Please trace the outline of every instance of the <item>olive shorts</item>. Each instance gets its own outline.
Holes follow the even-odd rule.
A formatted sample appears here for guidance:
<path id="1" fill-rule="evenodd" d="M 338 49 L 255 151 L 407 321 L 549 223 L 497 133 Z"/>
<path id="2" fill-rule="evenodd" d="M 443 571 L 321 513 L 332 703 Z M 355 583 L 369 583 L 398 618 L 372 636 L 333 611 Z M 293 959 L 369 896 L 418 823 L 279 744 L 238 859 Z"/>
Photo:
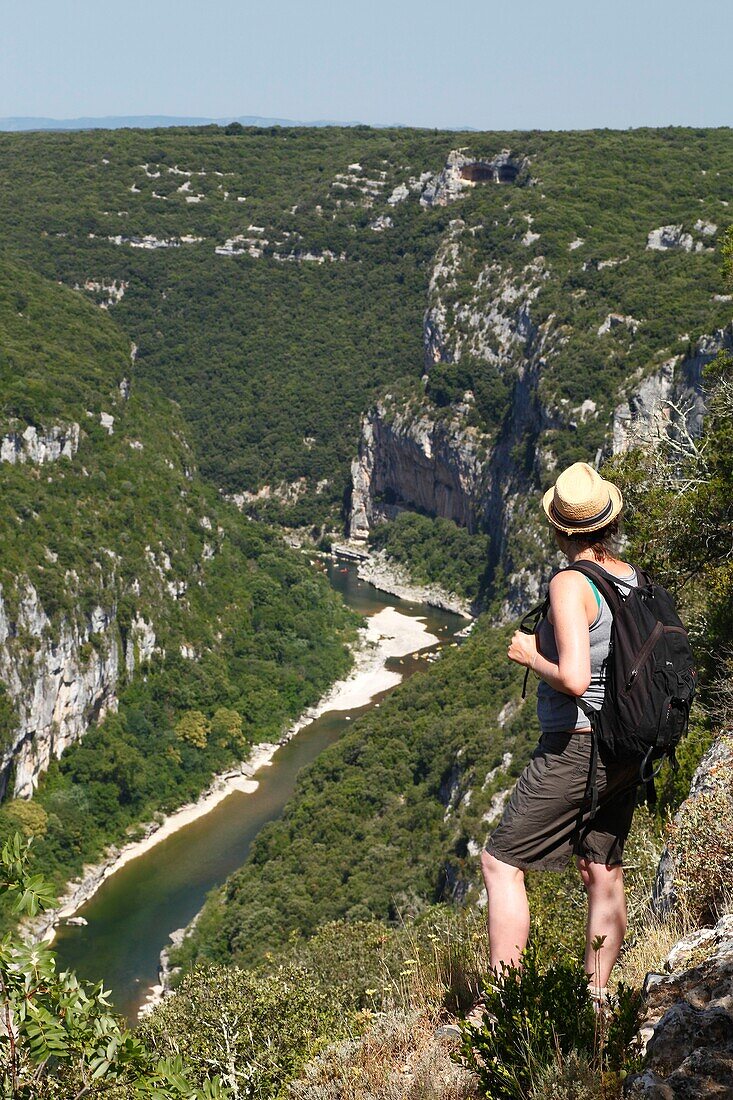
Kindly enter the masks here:
<path id="1" fill-rule="evenodd" d="M 521 869 L 562 870 L 573 855 L 607 866 L 620 866 L 636 803 L 639 773 L 638 762 L 607 762 L 599 755 L 597 767 L 598 809 L 591 822 L 585 810 L 580 833 L 578 829 L 579 812 L 584 801 L 590 766 L 591 734 L 560 732 L 543 734 L 529 764 L 519 778 L 506 806 L 500 822 L 487 843 L 486 850 L 500 861 Z"/>

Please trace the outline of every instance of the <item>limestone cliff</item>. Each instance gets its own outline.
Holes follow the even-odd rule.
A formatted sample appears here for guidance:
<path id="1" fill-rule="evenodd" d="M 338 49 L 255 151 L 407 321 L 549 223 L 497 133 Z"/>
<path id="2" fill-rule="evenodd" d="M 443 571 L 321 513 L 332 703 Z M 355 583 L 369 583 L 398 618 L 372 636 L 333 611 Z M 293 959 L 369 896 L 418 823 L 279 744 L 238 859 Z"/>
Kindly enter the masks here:
<path id="1" fill-rule="evenodd" d="M 451 419 L 437 419 L 429 404 L 394 408 L 391 395 L 386 395 L 363 419 L 359 455 L 352 465 L 352 505 L 349 534 L 353 538 L 365 538 L 375 517 L 392 515 L 395 507 L 410 505 L 434 515 L 449 518 L 473 531 L 480 522 L 484 475 L 481 449 L 486 439 L 477 428 L 466 426 L 465 417 L 469 404 L 453 408 Z"/>
<path id="2" fill-rule="evenodd" d="M 424 358 L 423 393 L 405 400 L 386 393 L 363 417 L 358 457 L 353 461 L 349 529 L 352 539 L 366 539 L 371 525 L 405 507 L 451 519 L 471 530 L 482 529 L 491 535 L 490 564 L 503 581 L 503 614 L 510 618 L 536 600 L 545 577 L 537 575 L 537 562 L 545 560 L 548 574 L 553 555 L 537 510 L 537 491 L 553 477 L 559 440 L 570 444 L 578 426 L 594 421 L 599 425 L 595 462 L 661 433 L 678 430 L 682 420 L 693 435 L 699 434 L 703 418 L 702 371 L 720 349 L 733 347 L 733 325 L 702 337 L 688 351 L 636 372 L 606 411 L 589 398 L 574 406 L 545 380 L 567 339 L 567 329 L 552 313 L 535 321 L 541 295 L 554 274 L 542 255 L 528 258 L 520 265 L 490 259 L 475 274 L 474 228 L 458 217 L 450 222 L 431 271 L 423 330 Z M 459 379 L 463 363 L 482 363 L 497 392 L 503 387 L 506 404 L 493 414 L 478 406 L 477 394 L 469 390 L 440 407 L 435 401 L 434 371 L 448 369 Z M 630 339 L 636 330 L 620 324 Z M 462 160 L 448 166 L 455 175 Z M 600 339 L 610 338 L 601 324 Z"/>
<path id="3" fill-rule="evenodd" d="M 32 424 L 15 426 L 4 434 L 0 442 L 0 462 L 21 463 L 29 462 L 41 465 L 64 458 L 72 458 L 79 446 L 80 428 L 79 423 L 55 425 L 48 429 L 39 428 Z"/>
<path id="4" fill-rule="evenodd" d="M 221 531 L 205 515 L 192 456 L 176 411 L 167 400 L 133 379 L 134 350 L 109 318 L 71 291 L 3 262 L 0 266 L 0 336 L 12 353 L 13 375 L 3 375 L 3 407 L 0 419 L 0 529 L 4 546 L 0 569 L 0 685 L 6 705 L 0 737 L 0 798 L 9 793 L 29 798 L 48 763 L 85 735 L 90 725 L 117 707 L 120 688 L 165 645 L 182 649 L 191 636 L 202 637 L 186 592 L 193 576 L 200 593 L 208 563 L 221 546 Z"/>
<path id="5" fill-rule="evenodd" d="M 643 1035 L 647 1043 L 647 1055 L 642 1071 L 628 1082 L 627 1096 L 688 1100 L 701 1096 L 729 1096 L 733 1094 L 733 917 L 730 913 L 730 878 L 733 859 L 730 825 L 733 802 L 733 735 L 725 730 L 720 733 L 698 767 L 688 797 L 680 808 L 669 831 L 669 840 L 659 868 L 655 890 L 656 909 L 667 915 L 680 905 L 693 924 L 693 930 L 676 943 L 663 962 L 660 974 L 649 974 L 646 981 L 646 1014 Z"/>
<path id="6" fill-rule="evenodd" d="M 701 433 L 705 409 L 703 393 L 703 369 L 720 351 L 733 349 L 733 324 L 700 338 L 687 355 L 679 355 L 666 360 L 657 370 L 647 376 L 635 387 L 627 400 L 618 405 L 614 412 L 612 431 L 613 453 L 619 453 L 656 440 L 679 427 L 682 419 L 693 437 Z"/>
<path id="7" fill-rule="evenodd" d="M 625 1096 L 648 1100 L 695 1100 L 699 1097 L 730 1097 L 733 1092 L 733 917 L 728 913 L 711 928 L 696 931 L 677 943 L 666 960 L 666 972 L 647 977 L 647 1004 L 643 1037 L 647 1040 L 645 1066 L 626 1083 Z"/>
<path id="8" fill-rule="evenodd" d="M 30 797 L 42 771 L 71 744 L 82 737 L 91 723 L 117 707 L 117 692 L 122 666 L 129 677 L 138 665 L 150 658 L 155 646 L 155 631 L 143 618 L 136 618 L 123 643 L 113 612 L 96 607 L 82 627 L 65 621 L 58 626 L 53 625 L 41 606 L 36 590 L 28 583 L 14 619 L 10 618 L 0 589 L 0 677 L 16 709 L 18 723 L 13 739 L 0 756 L 0 798 L 4 794 L 11 767 L 15 776 L 13 794 L 18 797 Z"/>

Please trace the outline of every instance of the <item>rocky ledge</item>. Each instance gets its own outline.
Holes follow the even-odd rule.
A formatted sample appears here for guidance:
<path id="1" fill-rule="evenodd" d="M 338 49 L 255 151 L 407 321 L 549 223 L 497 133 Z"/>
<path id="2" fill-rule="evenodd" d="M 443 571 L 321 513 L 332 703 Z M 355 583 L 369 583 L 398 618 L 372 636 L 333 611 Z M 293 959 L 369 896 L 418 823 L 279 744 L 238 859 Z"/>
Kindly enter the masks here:
<path id="1" fill-rule="evenodd" d="M 714 928 L 697 930 L 676 944 L 666 961 L 673 973 L 648 975 L 646 984 L 647 1011 L 642 1034 L 647 1040 L 647 1056 L 643 1071 L 629 1079 L 625 1092 L 627 1097 L 655 1100 L 696 1100 L 700 1097 L 733 1098 L 733 914 L 728 914 L 720 919 Z"/>

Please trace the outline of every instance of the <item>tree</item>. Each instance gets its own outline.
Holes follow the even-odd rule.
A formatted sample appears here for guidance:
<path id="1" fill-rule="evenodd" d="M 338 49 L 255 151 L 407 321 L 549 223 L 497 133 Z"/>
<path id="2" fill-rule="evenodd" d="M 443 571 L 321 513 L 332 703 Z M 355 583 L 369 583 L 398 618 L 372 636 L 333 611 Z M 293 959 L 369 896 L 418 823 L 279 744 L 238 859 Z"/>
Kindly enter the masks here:
<path id="1" fill-rule="evenodd" d="M 211 736 L 223 746 L 232 748 L 241 754 L 246 750 L 247 742 L 243 732 L 243 721 L 241 715 L 236 711 L 229 708 L 221 707 L 214 712 L 211 724 Z"/>
<path id="2" fill-rule="evenodd" d="M 175 730 L 177 737 L 197 748 L 206 749 L 209 729 L 209 723 L 204 714 L 196 709 L 185 712 L 176 725 Z"/>

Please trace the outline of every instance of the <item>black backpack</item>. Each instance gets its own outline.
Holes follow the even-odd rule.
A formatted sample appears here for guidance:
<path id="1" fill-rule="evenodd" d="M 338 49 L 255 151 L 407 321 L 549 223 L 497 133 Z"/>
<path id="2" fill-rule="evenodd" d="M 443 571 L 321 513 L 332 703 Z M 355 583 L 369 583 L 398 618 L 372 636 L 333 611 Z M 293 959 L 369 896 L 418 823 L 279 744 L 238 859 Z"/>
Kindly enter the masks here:
<path id="1" fill-rule="evenodd" d="M 653 803 L 655 798 L 653 781 L 666 757 L 676 769 L 675 750 L 688 727 L 690 709 L 696 689 L 696 673 L 687 631 L 679 618 L 672 595 L 640 569 L 636 569 L 638 583 L 636 587 L 618 578 L 612 579 L 598 563 L 582 560 L 568 566 L 592 580 L 604 597 L 613 615 L 609 653 L 605 667 L 605 693 L 602 708 L 587 715 L 592 729 L 593 744 L 586 799 L 590 798 L 590 817 L 597 807 L 596 766 L 598 752 L 607 760 L 639 760 L 639 782 L 647 785 L 647 799 Z M 538 618 L 547 613 L 549 598 L 534 612 L 536 625 Z M 622 598 L 616 585 L 628 588 L 628 594 Z"/>

